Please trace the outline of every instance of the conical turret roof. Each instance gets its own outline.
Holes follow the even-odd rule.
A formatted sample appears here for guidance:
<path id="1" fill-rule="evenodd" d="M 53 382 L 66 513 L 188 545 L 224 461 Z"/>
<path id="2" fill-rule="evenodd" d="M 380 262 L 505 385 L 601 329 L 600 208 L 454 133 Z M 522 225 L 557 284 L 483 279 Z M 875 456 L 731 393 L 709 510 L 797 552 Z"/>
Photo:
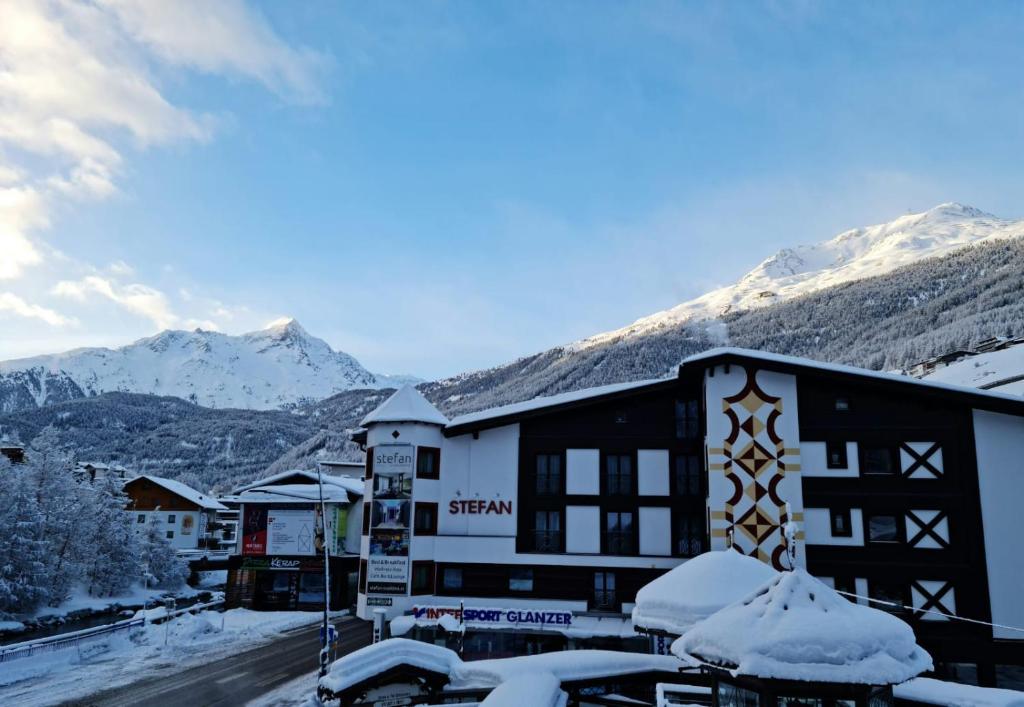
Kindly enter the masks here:
<path id="1" fill-rule="evenodd" d="M 383 403 L 370 413 L 362 420 L 361 425 L 365 427 L 377 423 L 417 422 L 444 426 L 448 424 L 448 419 L 413 386 L 406 384 L 399 389 Z"/>

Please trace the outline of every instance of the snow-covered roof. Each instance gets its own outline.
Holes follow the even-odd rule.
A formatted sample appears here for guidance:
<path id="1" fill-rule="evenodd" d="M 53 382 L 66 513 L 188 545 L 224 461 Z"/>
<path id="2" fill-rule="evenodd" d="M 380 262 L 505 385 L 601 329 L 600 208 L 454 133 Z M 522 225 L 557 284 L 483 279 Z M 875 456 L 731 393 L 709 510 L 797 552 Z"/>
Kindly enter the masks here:
<path id="1" fill-rule="evenodd" d="M 461 662 L 459 656 L 449 649 L 427 643 L 399 638 L 391 638 L 362 648 L 337 659 L 330 667 L 328 675 L 320 679 L 320 685 L 337 694 L 400 665 L 406 665 L 443 675 L 450 675 L 453 666 Z"/>
<path id="2" fill-rule="evenodd" d="M 500 684 L 480 703 L 481 707 L 565 707 L 569 696 L 562 690 L 558 679 L 550 673 L 540 673 L 535 675 L 521 675 Z"/>
<path id="3" fill-rule="evenodd" d="M 539 397 L 528 400 L 466 414 L 453 418 L 449 424 L 449 428 L 466 424 L 470 424 L 501 417 L 509 416 L 621 392 L 641 388 L 671 380 L 671 377 L 662 379 L 651 379 L 606 385 L 566 392 L 550 396 Z"/>
<path id="4" fill-rule="evenodd" d="M 602 650 L 585 650 L 563 651 L 510 658 L 473 661 L 463 661 L 452 650 L 431 644 L 400 638 L 391 638 L 363 648 L 340 658 L 332 664 L 328 675 L 320 680 L 320 684 L 337 694 L 400 665 L 406 665 L 449 676 L 451 687 L 457 689 L 492 688 L 514 679 L 550 673 L 558 683 L 596 679 L 649 672 L 676 673 L 681 666 L 694 664 L 688 660 L 683 663 L 676 657 Z"/>
<path id="5" fill-rule="evenodd" d="M 932 668 L 931 657 L 917 644 L 911 627 L 896 617 L 877 609 L 852 603 L 802 569 L 797 569 L 779 574 L 746 599 L 727 606 L 690 629 L 672 644 L 672 652 L 680 657 L 691 658 L 729 670 L 733 674 L 775 679 L 854 684 L 897 684 Z"/>
<path id="6" fill-rule="evenodd" d="M 315 471 L 301 470 L 286 470 L 235 488 L 231 493 L 236 495 L 252 489 L 260 487 L 271 486 L 280 481 L 292 477 L 299 477 L 307 479 L 309 484 L 315 487 L 318 483 L 318 476 Z M 364 484 L 362 480 L 345 477 L 320 474 L 324 484 L 341 487 L 355 494 L 362 495 L 364 491 Z"/>
<path id="7" fill-rule="evenodd" d="M 319 502 L 320 498 L 319 486 L 304 484 L 280 484 L 249 489 L 239 494 L 236 500 L 241 503 L 298 503 Z M 349 503 L 348 491 L 340 486 L 325 483 L 323 490 L 323 501 L 334 503 Z"/>
<path id="8" fill-rule="evenodd" d="M 680 365 L 684 368 L 689 364 L 700 363 L 715 358 L 729 355 L 833 373 L 839 373 L 901 384 L 918 386 L 923 388 L 1012 402 L 1021 405 L 1024 401 L 1020 396 L 968 387 L 919 379 L 899 374 L 878 371 L 841 364 L 827 363 L 805 358 L 734 347 L 719 347 L 686 357 Z"/>
<path id="9" fill-rule="evenodd" d="M 419 422 L 440 425 L 448 424 L 448 419 L 413 386 L 406 384 L 400 388 L 378 407 L 363 418 L 360 424 L 365 427 L 371 424 L 387 422 Z"/>
<path id="10" fill-rule="evenodd" d="M 915 678 L 893 688 L 895 698 L 921 703 L 951 707 L 1024 707 L 1024 692 L 1009 689 L 987 688 L 943 681 L 931 678 Z"/>
<path id="11" fill-rule="evenodd" d="M 207 510 L 228 510 L 225 506 L 210 496 L 204 494 L 178 481 L 150 475 L 143 475 L 125 482 L 125 486 L 141 479 L 146 479 L 187 500 Z"/>
<path id="12" fill-rule="evenodd" d="M 633 627 L 681 635 L 698 622 L 726 606 L 747 597 L 777 574 L 773 568 L 759 560 L 731 549 L 722 551 L 710 551 L 688 560 L 644 586 L 637 593 L 632 617 Z"/>

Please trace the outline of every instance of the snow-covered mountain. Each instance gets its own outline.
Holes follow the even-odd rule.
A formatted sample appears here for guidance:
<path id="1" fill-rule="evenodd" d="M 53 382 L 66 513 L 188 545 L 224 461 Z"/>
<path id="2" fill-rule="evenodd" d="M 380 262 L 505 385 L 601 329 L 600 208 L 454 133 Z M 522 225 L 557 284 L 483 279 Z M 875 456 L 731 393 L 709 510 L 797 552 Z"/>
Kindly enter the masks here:
<path id="1" fill-rule="evenodd" d="M 411 377 L 378 375 L 367 371 L 353 356 L 333 350 L 326 342 L 307 333 L 296 320 L 280 320 L 266 329 L 238 336 L 206 331 L 165 331 L 117 349 L 91 348 L 0 363 L 0 412 L 30 408 L 106 392 L 127 392 L 179 397 L 212 408 L 273 409 L 320 399 L 351 389 L 391 387 L 409 381 Z"/>
<path id="2" fill-rule="evenodd" d="M 715 290 L 695 299 L 643 318 L 624 328 L 587 338 L 574 346 L 583 347 L 602 343 L 627 335 L 644 334 L 690 321 L 717 318 L 730 313 L 763 307 L 840 284 L 885 274 L 904 266 L 932 257 L 940 257 L 968 245 L 999 239 L 1024 236 L 1024 220 L 1005 220 L 961 203 L 943 203 L 923 213 L 903 215 L 890 222 L 848 230 L 824 242 L 783 249 L 757 266 L 734 284 Z"/>

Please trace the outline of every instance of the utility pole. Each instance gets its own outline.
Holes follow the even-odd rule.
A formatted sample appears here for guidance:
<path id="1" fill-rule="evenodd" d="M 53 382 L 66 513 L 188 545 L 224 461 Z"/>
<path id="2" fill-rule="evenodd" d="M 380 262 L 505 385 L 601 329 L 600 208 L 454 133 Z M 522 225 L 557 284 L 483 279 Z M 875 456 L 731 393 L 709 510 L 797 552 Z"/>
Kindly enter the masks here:
<path id="1" fill-rule="evenodd" d="M 321 541 L 324 558 L 324 589 L 323 636 L 319 665 L 319 677 L 327 676 L 329 657 L 330 634 L 329 613 L 330 591 L 329 558 L 329 551 L 327 539 L 327 520 L 326 507 L 323 496 L 322 473 L 318 463 L 317 473 L 321 514 Z"/>

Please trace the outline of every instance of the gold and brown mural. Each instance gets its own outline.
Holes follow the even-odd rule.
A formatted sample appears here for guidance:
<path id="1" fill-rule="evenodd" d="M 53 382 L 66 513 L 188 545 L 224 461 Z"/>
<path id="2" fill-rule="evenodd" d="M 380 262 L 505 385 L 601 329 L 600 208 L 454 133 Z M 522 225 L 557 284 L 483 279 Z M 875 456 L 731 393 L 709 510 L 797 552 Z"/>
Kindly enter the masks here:
<path id="1" fill-rule="evenodd" d="M 803 519 L 799 473 L 800 465 L 798 427 L 795 423 L 796 410 L 795 383 L 790 376 L 772 374 L 792 388 L 792 396 L 774 395 L 766 392 L 758 382 L 757 371 L 735 366 L 706 381 L 709 424 L 708 431 L 708 468 L 711 479 L 710 490 L 712 547 L 732 546 L 779 569 L 788 567 L 784 527 L 791 521 L 801 523 Z M 720 408 L 722 417 L 712 424 L 712 411 Z M 796 532 L 796 542 L 803 541 L 803 531 Z"/>

